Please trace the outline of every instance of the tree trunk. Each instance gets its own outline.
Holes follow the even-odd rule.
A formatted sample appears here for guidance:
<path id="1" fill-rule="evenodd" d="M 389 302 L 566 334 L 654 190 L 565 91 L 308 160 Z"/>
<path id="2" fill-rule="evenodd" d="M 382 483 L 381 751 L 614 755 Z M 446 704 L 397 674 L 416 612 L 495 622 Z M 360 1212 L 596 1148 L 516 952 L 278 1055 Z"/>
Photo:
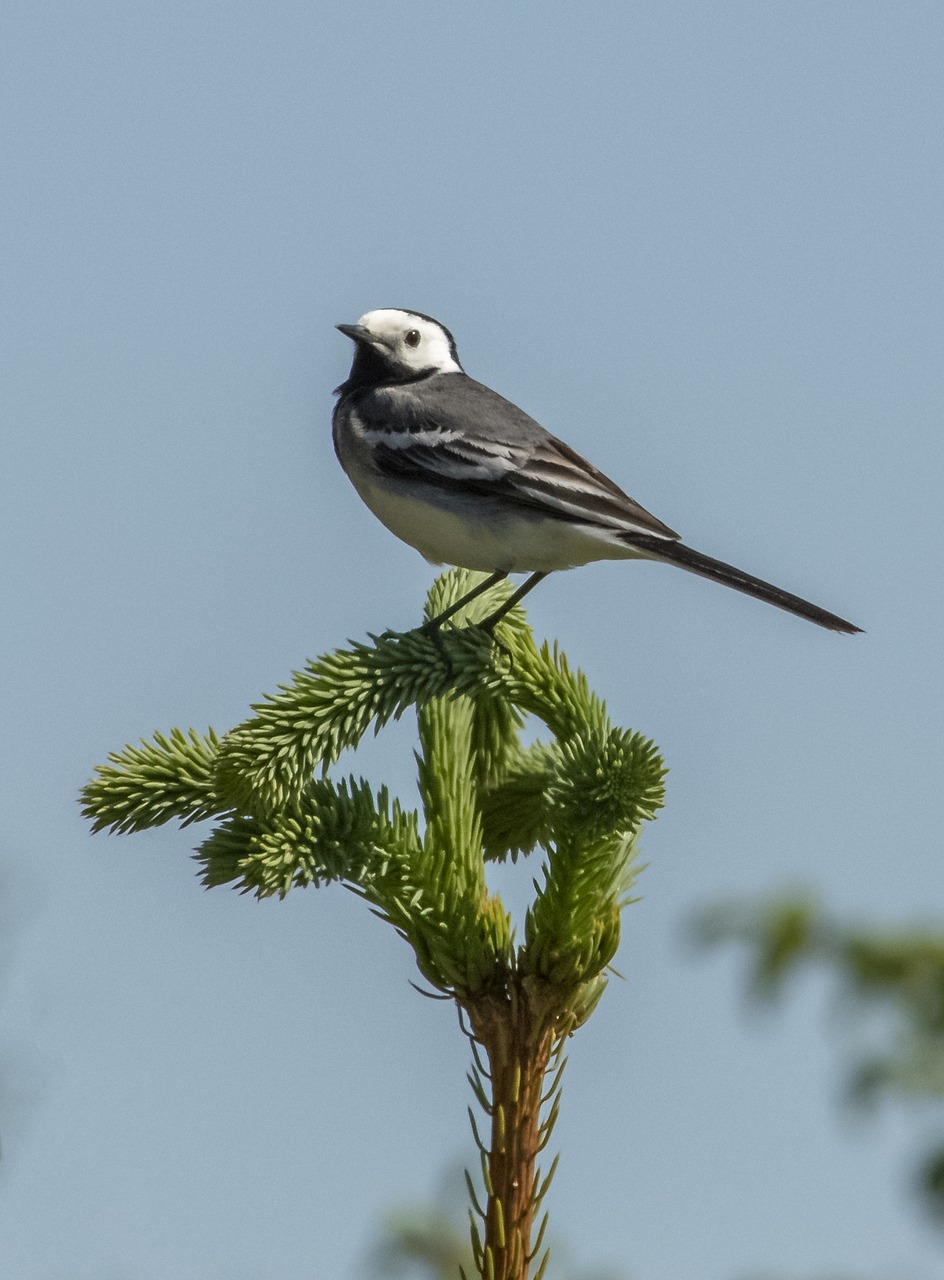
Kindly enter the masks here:
<path id="1" fill-rule="evenodd" d="M 555 1049 L 555 1037 L 548 1025 L 534 1025 L 526 995 L 517 987 L 508 1001 L 489 1000 L 469 1009 L 473 1039 L 486 1050 L 488 1069 L 474 1072 L 473 1087 L 491 1122 L 488 1148 L 481 1144 L 487 1201 L 484 1210 L 484 1241 L 473 1227 L 473 1245 L 480 1274 L 488 1280 L 525 1280 L 544 1271 L 532 1272 L 532 1263 L 541 1246 L 542 1228 L 536 1243 L 532 1244 L 535 1218 L 551 1176 L 541 1182 L 536 1159 L 545 1145 L 556 1114 L 556 1106 L 543 1124 L 541 1118 L 545 1080 Z"/>

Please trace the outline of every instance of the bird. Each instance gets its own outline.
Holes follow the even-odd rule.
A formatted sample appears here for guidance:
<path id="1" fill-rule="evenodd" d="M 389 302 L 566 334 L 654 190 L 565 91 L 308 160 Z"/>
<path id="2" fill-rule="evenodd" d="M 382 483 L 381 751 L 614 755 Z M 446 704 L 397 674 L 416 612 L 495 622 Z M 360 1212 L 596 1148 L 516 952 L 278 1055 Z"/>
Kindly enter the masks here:
<path id="1" fill-rule="evenodd" d="M 799 597 L 684 544 L 677 533 L 642 507 L 611 479 L 506 398 L 465 374 L 452 332 L 431 316 L 403 308 L 369 310 L 355 323 L 335 326 L 356 344 L 349 377 L 339 386 L 331 426 L 336 457 L 364 503 L 390 531 L 432 562 L 485 572 L 488 576 L 423 628 L 433 632 L 473 599 L 513 573 L 528 573 L 527 580 L 479 626 L 489 631 L 549 573 L 604 559 L 643 559 L 672 564 L 776 606 L 834 632 L 852 634 L 861 628 Z"/>

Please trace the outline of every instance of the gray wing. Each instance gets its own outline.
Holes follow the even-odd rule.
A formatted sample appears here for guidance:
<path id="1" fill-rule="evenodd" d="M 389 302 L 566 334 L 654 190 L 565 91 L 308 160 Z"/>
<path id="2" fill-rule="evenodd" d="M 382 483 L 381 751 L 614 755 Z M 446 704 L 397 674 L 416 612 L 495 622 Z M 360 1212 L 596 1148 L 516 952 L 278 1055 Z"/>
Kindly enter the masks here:
<path id="1" fill-rule="evenodd" d="M 639 532 L 673 540 L 679 536 L 648 512 L 605 475 L 508 400 L 463 374 L 443 374 L 412 384 L 381 388 L 355 396 L 351 406 L 378 470 L 385 475 L 467 493 L 472 492 L 514 506 L 536 509 L 563 520 L 591 524 L 625 533 Z"/>

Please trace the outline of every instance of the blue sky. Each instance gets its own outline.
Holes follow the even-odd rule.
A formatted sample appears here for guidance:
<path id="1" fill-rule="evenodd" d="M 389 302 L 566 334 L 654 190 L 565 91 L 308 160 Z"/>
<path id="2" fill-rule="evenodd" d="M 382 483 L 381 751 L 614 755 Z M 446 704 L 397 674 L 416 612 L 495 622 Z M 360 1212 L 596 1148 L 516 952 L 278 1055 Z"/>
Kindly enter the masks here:
<path id="1" fill-rule="evenodd" d="M 736 956 L 697 957 L 684 943 L 691 912 L 715 898 L 812 885 L 835 912 L 864 921 L 934 920 L 941 900 L 942 758 L 942 75 L 944 12 L 934 3 L 388 5 L 373 3 L 8 3 L 0 19 L 3 202 L 4 666 L 6 682 L 0 1015 L 0 1248 L 8 1274 L 26 1280 L 356 1280 L 381 1213 L 428 1194 L 466 1143 L 465 1046 L 448 1008 L 416 997 L 410 953 L 357 902 L 339 889 L 262 904 L 196 885 L 190 831 L 92 839 L 79 820 L 75 793 L 108 751 L 171 725 L 227 728 L 304 660 L 355 636 L 416 621 L 432 571 L 362 509 L 331 454 L 328 415 L 351 350 L 333 326 L 376 306 L 407 306 L 438 316 L 455 332 L 466 367 L 579 448 L 696 547 L 801 593 L 867 628 L 865 637 L 842 638 L 661 565 L 602 564 L 552 578 L 531 598 L 530 620 L 583 667 L 616 721 L 654 736 L 671 766 L 667 810 L 646 833 L 642 901 L 627 915 L 617 981 L 571 1052 L 551 1213 L 583 1262 L 616 1265 L 637 1280 L 726 1280 L 752 1270 L 924 1279 L 938 1273 L 941 1247 L 905 1194 L 919 1130 L 895 1114 L 861 1126 L 844 1117 L 828 990 L 806 982 L 782 1018 L 744 1019 Z M 412 795 L 410 725 L 372 741 L 357 768 Z M 520 904 L 530 868 L 506 886 Z"/>

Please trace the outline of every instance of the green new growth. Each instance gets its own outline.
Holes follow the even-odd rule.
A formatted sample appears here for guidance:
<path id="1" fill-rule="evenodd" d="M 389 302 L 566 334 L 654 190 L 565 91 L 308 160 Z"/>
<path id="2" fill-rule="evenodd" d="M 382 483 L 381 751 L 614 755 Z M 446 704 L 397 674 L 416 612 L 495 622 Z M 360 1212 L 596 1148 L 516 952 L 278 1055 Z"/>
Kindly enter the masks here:
<path id="1" fill-rule="evenodd" d="M 112 754 L 83 792 L 84 811 L 98 831 L 135 832 L 171 821 L 215 823 L 196 853 L 204 885 L 230 885 L 261 898 L 338 881 L 361 897 L 411 945 L 425 982 L 456 1005 L 473 1054 L 469 1080 L 484 1123 L 469 1109 L 482 1167 L 469 1177 L 473 1250 L 479 1274 L 489 1280 L 537 1280 L 547 1263 L 541 1206 L 557 1160 L 542 1172 L 538 1167 L 558 1113 L 565 1041 L 587 1020 L 601 997 L 619 940 L 622 909 L 631 901 L 640 826 L 662 806 L 664 766 L 651 740 L 610 724 L 604 704 L 555 646 L 537 645 L 521 609 L 514 609 L 491 635 L 476 625 L 509 596 L 504 582 L 484 593 L 437 633 L 388 633 L 320 657 L 255 708 L 251 717 L 224 735 L 176 730 Z M 411 709 L 417 718 L 420 812 L 408 811 L 385 790 L 329 772 L 343 750 Z M 487 888 L 486 862 L 525 855 L 542 858 L 520 941 L 500 898 Z M 469 590 L 477 578 L 464 570 L 451 570 L 436 581 L 427 602 L 427 617 L 435 617 Z M 527 715 L 544 723 L 548 738 L 526 746 L 521 738 Z"/>

